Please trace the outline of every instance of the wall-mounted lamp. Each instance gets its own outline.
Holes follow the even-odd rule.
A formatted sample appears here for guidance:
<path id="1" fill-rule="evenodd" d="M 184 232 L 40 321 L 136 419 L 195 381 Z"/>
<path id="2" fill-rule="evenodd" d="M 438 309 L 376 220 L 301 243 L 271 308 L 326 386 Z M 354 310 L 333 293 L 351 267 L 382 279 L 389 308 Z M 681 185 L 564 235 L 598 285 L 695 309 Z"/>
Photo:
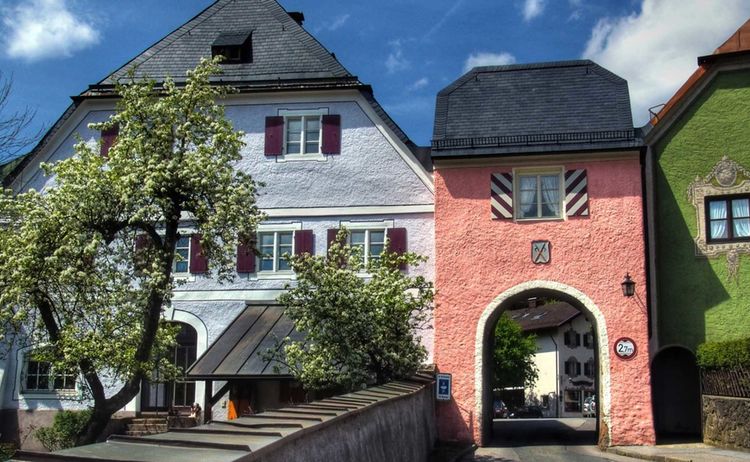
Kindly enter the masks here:
<path id="1" fill-rule="evenodd" d="M 629 273 L 626 273 L 625 277 L 621 284 L 624 297 L 632 297 L 635 293 L 635 287 L 636 283 L 630 277 Z"/>

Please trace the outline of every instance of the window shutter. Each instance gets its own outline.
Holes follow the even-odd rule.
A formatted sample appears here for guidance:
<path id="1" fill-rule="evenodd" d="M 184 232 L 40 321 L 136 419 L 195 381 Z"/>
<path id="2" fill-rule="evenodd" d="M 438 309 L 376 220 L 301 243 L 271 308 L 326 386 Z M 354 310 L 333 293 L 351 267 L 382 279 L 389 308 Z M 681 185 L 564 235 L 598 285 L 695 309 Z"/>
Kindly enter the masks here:
<path id="1" fill-rule="evenodd" d="M 407 232 L 406 228 L 390 228 L 386 231 L 389 245 L 388 250 L 399 255 L 404 255 L 407 251 Z M 399 270 L 405 270 L 408 266 L 403 263 L 399 265 Z"/>
<path id="2" fill-rule="evenodd" d="M 496 173 L 491 175 L 491 209 L 492 219 L 513 219 L 513 178 L 512 173 Z"/>
<path id="3" fill-rule="evenodd" d="M 581 345 L 581 335 L 577 333 L 575 335 L 575 347 L 577 347 Z"/>
<path id="4" fill-rule="evenodd" d="M 108 157 L 108 153 L 110 149 L 113 145 L 119 133 L 119 127 L 116 125 L 112 127 L 101 132 L 101 136 L 100 155 L 103 157 Z"/>
<path id="5" fill-rule="evenodd" d="M 283 144 L 284 120 L 283 116 L 271 116 L 266 117 L 265 128 L 265 148 L 264 153 L 268 156 L 277 156 L 282 154 Z"/>
<path id="6" fill-rule="evenodd" d="M 322 139 L 321 152 L 324 154 L 341 154 L 341 115 L 322 115 Z"/>
<path id="7" fill-rule="evenodd" d="M 327 248 L 330 248 L 332 243 L 334 242 L 339 231 L 339 230 L 340 229 L 337 228 L 333 229 L 328 229 L 327 232 Z"/>
<path id="8" fill-rule="evenodd" d="M 299 255 L 305 253 L 314 254 L 313 241 L 313 230 L 296 230 L 294 233 L 294 239 L 295 255 Z"/>
<path id="9" fill-rule="evenodd" d="M 136 236 L 135 243 L 135 250 L 138 251 L 144 249 L 149 246 L 150 238 L 147 234 L 139 234 Z"/>
<path id="10" fill-rule="evenodd" d="M 564 364 L 564 372 L 566 375 L 570 375 L 570 362 L 568 361 L 567 360 Z"/>
<path id="11" fill-rule="evenodd" d="M 576 362 L 576 375 L 579 376 L 581 375 L 581 364 L 580 362 Z"/>
<path id="12" fill-rule="evenodd" d="M 571 345 L 570 344 L 570 333 L 571 332 L 567 331 L 564 334 L 564 344 L 567 346 Z"/>
<path id="13" fill-rule="evenodd" d="M 255 264 L 256 260 L 254 251 L 251 244 L 244 244 L 240 243 L 237 247 L 237 273 L 255 273 Z"/>
<path id="14" fill-rule="evenodd" d="M 584 334 L 583 339 L 583 345 L 588 348 L 589 344 L 589 336 L 588 334 Z"/>
<path id="15" fill-rule="evenodd" d="M 208 271 L 208 263 L 206 258 L 202 251 L 201 240 L 201 234 L 193 234 L 191 237 L 189 271 L 194 274 L 205 273 Z"/>
<path id="16" fill-rule="evenodd" d="M 587 187 L 587 173 L 585 169 L 579 169 L 575 170 L 569 170 L 565 172 L 565 194 L 566 214 L 568 217 L 583 216 L 589 216 L 589 209 Z"/>

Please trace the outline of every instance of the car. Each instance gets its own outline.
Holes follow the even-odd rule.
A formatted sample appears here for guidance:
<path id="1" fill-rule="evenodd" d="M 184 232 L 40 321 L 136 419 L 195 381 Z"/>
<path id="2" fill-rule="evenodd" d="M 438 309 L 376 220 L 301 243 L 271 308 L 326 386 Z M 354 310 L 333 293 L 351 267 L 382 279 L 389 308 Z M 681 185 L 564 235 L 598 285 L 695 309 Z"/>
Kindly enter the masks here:
<path id="1" fill-rule="evenodd" d="M 504 402 L 499 399 L 495 399 L 493 405 L 493 414 L 494 418 L 508 418 L 508 409 Z"/>
<path id="2" fill-rule="evenodd" d="M 596 396 L 590 396 L 585 398 L 583 404 L 583 417 L 596 417 Z"/>
<path id="3" fill-rule="evenodd" d="M 541 408 L 538 406 L 524 406 L 515 410 L 509 414 L 509 418 L 540 418 L 544 417 Z"/>

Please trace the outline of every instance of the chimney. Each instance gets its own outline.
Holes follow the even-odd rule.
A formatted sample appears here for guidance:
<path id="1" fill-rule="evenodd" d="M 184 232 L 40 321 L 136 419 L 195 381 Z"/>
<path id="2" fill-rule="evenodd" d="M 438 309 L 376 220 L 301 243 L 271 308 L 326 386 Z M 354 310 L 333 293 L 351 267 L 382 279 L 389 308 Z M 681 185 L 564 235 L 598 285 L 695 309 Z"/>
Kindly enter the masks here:
<path id="1" fill-rule="evenodd" d="M 305 19 L 303 12 L 288 12 L 289 16 L 296 22 L 301 26 L 302 26 Z"/>
<path id="2" fill-rule="evenodd" d="M 528 298 L 528 308 L 531 309 L 536 308 L 537 306 L 538 298 L 536 297 L 532 297 Z"/>

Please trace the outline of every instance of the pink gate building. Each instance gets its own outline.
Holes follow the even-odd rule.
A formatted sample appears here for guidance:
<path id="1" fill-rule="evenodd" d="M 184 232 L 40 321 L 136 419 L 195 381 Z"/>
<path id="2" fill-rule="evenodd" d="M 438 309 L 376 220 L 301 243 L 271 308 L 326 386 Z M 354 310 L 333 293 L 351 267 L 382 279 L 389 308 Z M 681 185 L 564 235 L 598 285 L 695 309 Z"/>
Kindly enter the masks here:
<path id="1" fill-rule="evenodd" d="M 565 62 L 475 68 L 438 94 L 434 132 L 436 263 L 435 362 L 440 372 L 452 374 L 453 399 L 438 404 L 438 426 L 441 439 L 487 444 L 491 436 L 493 395 L 491 354 L 495 324 L 504 310 L 533 296 L 568 302 L 587 316 L 593 324 L 597 381 L 599 445 L 654 444 L 649 375 L 649 330 L 642 176 L 642 142 L 632 123 L 627 82 L 590 61 Z M 625 296 L 622 284 L 627 273 L 635 283 L 634 296 Z"/>

